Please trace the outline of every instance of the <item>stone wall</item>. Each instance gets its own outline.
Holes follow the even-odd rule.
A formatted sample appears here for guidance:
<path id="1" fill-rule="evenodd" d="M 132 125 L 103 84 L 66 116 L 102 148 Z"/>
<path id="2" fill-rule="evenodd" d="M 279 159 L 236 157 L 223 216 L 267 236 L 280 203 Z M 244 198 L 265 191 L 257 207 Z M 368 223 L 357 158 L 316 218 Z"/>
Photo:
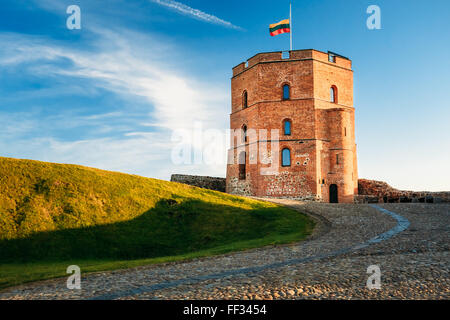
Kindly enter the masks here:
<path id="1" fill-rule="evenodd" d="M 354 200 L 355 203 L 395 203 L 402 202 L 409 203 L 413 202 L 432 203 L 450 203 L 450 192 L 446 192 L 408 191 L 395 189 L 385 182 L 365 179 L 358 179 L 358 189 L 359 195 L 355 195 Z M 171 181 L 190 185 L 207 189 L 225 192 L 226 186 L 226 178 L 203 176 L 172 174 Z M 288 198 L 300 200 L 319 201 L 323 200 L 313 196 L 304 195 L 302 196 L 265 196 L 276 198 Z M 239 184 L 243 189 L 236 194 L 245 195 L 251 195 L 250 189 L 250 185 L 245 185 Z M 238 183 L 237 179 L 231 183 Z"/>
<path id="2" fill-rule="evenodd" d="M 227 179 L 223 178 L 204 176 L 186 175 L 176 174 L 171 175 L 171 181 L 174 182 L 182 183 L 190 185 L 207 189 L 214 190 L 222 192 L 225 192 L 226 186 L 226 180 Z"/>
<path id="3" fill-rule="evenodd" d="M 411 191 L 399 190 L 392 187 L 385 182 L 365 179 L 358 179 L 358 191 L 359 195 L 355 196 L 355 203 L 383 203 L 406 202 L 404 203 L 412 202 L 435 203 L 446 202 L 450 202 L 450 192 L 443 192 Z"/>

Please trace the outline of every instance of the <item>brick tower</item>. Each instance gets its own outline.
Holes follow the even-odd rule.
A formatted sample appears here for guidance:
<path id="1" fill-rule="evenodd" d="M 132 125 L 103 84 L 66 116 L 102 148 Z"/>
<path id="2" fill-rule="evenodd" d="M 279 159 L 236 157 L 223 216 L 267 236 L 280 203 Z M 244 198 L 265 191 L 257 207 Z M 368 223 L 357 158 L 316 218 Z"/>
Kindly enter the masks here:
<path id="1" fill-rule="evenodd" d="M 231 81 L 232 99 L 232 111 L 230 116 L 231 140 L 231 147 L 228 154 L 227 177 L 227 193 L 268 197 L 282 197 L 351 203 L 357 191 L 358 184 L 353 97 L 353 73 L 350 60 L 342 56 L 330 52 L 326 53 L 314 50 L 297 50 L 289 52 L 288 58 L 282 52 L 260 53 L 233 68 L 233 76 Z"/>

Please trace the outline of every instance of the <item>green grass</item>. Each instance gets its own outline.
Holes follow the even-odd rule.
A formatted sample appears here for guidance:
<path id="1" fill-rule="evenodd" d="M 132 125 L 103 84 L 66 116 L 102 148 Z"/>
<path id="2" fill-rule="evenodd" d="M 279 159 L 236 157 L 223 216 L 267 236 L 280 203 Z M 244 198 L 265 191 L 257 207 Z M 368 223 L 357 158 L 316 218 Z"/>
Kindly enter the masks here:
<path id="1" fill-rule="evenodd" d="M 279 244 L 302 240 L 312 231 L 314 223 L 304 215 L 290 209 L 273 204 L 165 181 L 72 165 L 54 164 L 35 161 L 0 158 L 0 288 L 15 285 L 26 282 L 64 276 L 67 266 L 73 264 L 80 265 L 82 273 L 133 267 L 141 265 L 190 259 L 273 244 Z"/>

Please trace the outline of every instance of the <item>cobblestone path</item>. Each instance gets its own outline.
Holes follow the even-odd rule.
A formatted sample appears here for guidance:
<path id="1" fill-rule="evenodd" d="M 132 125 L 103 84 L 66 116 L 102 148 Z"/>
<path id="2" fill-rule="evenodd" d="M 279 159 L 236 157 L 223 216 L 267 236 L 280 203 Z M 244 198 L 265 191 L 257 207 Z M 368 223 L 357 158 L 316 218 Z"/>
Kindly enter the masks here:
<path id="1" fill-rule="evenodd" d="M 49 280 L 7 289 L 0 293 L 0 299 L 450 299 L 449 253 L 450 233 L 450 204 L 387 204 L 379 205 L 329 204 L 280 200 L 272 200 L 311 215 L 318 223 L 313 235 L 307 241 L 283 246 L 273 246 L 184 262 L 153 265 L 124 270 L 89 274 L 82 277 L 82 290 L 68 290 L 64 279 Z M 381 270 L 381 289 L 366 289 L 367 269 L 369 265 L 378 265 Z"/>

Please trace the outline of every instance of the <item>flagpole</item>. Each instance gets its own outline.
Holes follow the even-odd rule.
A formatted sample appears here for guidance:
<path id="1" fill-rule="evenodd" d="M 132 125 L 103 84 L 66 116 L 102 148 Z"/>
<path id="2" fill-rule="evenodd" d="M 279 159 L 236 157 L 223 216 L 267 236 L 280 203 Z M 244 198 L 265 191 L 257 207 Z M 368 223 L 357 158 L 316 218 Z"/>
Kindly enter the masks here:
<path id="1" fill-rule="evenodd" d="M 292 21 L 292 1 L 290 1 L 290 51 L 292 51 L 292 46 L 293 48 L 292 42 L 293 44 L 292 39 L 293 28 Z"/>

